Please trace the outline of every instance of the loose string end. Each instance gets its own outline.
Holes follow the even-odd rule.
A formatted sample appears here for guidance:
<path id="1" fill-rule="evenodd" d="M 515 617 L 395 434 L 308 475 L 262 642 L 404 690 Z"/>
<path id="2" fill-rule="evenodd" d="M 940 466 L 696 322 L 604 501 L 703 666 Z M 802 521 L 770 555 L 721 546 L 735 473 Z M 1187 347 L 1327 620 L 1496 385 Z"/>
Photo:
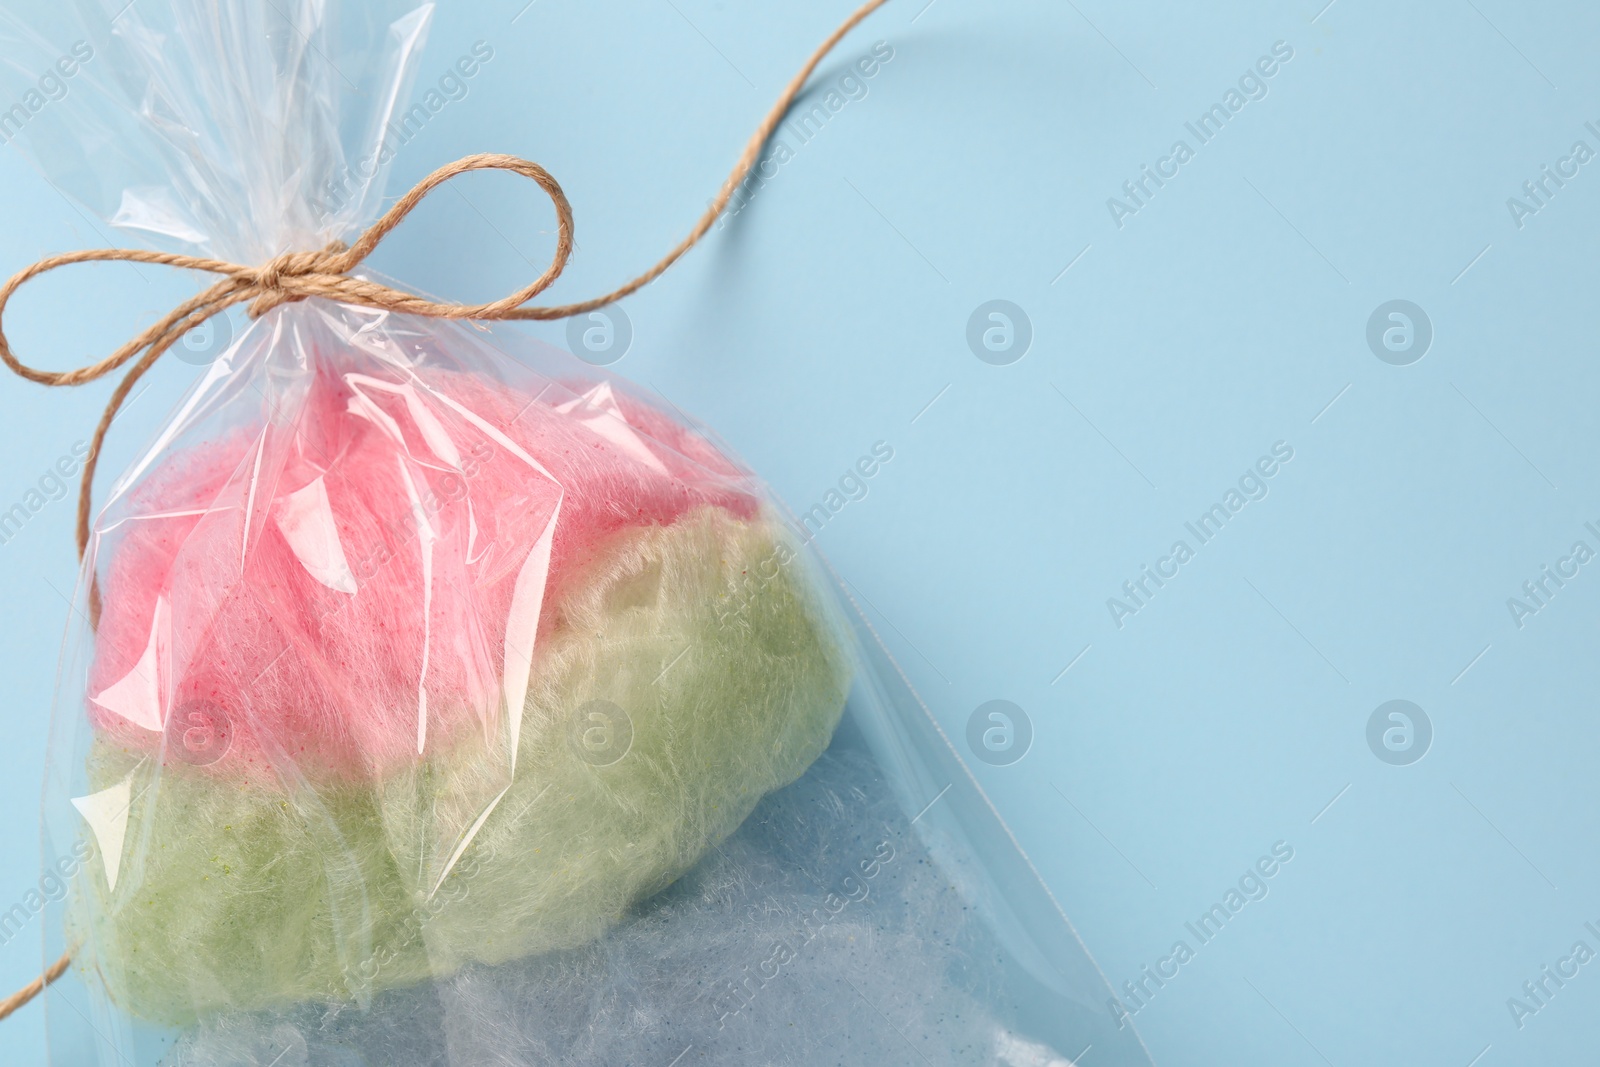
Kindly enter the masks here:
<path id="1" fill-rule="evenodd" d="M 95 430 L 80 481 L 75 540 L 80 561 L 86 556 L 91 534 L 93 481 L 107 430 L 136 383 L 183 334 L 236 304 L 248 302 L 251 317 L 259 317 L 279 305 L 317 297 L 368 308 L 457 320 L 554 320 L 583 314 L 631 295 L 663 274 L 707 234 L 758 160 L 761 151 L 821 61 L 855 27 L 889 0 L 867 0 L 817 48 L 787 85 L 746 145 L 728 179 L 686 237 L 649 269 L 606 295 L 577 303 L 542 308 L 525 305 L 560 278 L 573 250 L 573 218 L 570 204 L 556 179 L 536 163 L 505 154 L 473 154 L 439 168 L 416 184 L 348 247 L 338 241 L 319 251 L 285 253 L 255 267 L 201 257 L 136 249 L 89 249 L 47 257 L 12 276 L 0 289 L 0 321 L 11 297 L 26 282 L 58 267 L 87 262 L 128 261 L 197 270 L 217 275 L 221 280 L 181 305 L 98 363 L 63 372 L 47 371 L 24 364 L 15 355 L 0 323 L 0 362 L 21 378 L 48 386 L 78 386 L 97 380 L 133 362 L 110 398 Z M 529 285 L 499 300 L 477 306 L 438 302 L 350 274 L 432 189 L 464 172 L 485 169 L 508 170 L 533 180 L 551 199 L 558 221 L 557 247 L 548 268 Z M 32 982 L 0 1002 L 2 1020 L 37 996 L 71 966 L 71 949 Z M 98 583 L 92 577 L 87 597 L 91 628 L 97 628 L 101 605 Z"/>

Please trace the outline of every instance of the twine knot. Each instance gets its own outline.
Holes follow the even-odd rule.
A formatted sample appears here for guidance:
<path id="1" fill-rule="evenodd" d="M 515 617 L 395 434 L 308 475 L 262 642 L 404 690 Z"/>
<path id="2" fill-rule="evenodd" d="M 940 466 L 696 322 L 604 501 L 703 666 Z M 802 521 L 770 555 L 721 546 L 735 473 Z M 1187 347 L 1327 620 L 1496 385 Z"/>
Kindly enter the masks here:
<path id="1" fill-rule="evenodd" d="M 18 361 L 0 324 L 0 361 L 19 377 L 48 386 L 76 386 L 96 380 L 137 359 L 114 390 L 92 438 L 82 471 L 75 533 L 79 559 L 85 555 L 89 539 L 92 482 L 106 431 L 136 382 L 184 334 L 235 304 L 248 303 L 248 314 L 256 319 L 281 305 L 317 296 L 357 307 L 440 318 L 484 320 L 554 320 L 584 314 L 634 293 L 664 273 L 709 231 L 758 160 L 760 153 L 817 66 L 847 33 L 888 0 L 867 0 L 815 50 L 784 89 L 747 143 L 731 174 L 690 232 L 655 265 L 610 293 L 583 302 L 551 307 L 526 307 L 527 302 L 550 286 L 563 273 L 574 244 L 571 206 L 556 179 L 536 163 L 504 154 L 472 154 L 433 171 L 405 193 L 349 247 L 336 240 L 319 251 L 288 251 L 253 267 L 210 258 L 135 249 L 89 249 L 46 257 L 12 276 L 0 289 L 0 321 L 12 296 L 27 281 L 62 266 L 87 262 L 123 261 L 171 266 L 210 273 L 221 280 L 182 304 L 102 360 L 88 366 L 60 372 L 40 370 Z M 500 300 L 474 305 L 435 301 L 352 274 L 381 241 L 437 186 L 464 172 L 486 169 L 508 170 L 534 181 L 549 196 L 557 215 L 557 244 L 549 267 L 532 283 Z M 10 1010 L 0 1001 L 0 1019 Z"/>
<path id="2" fill-rule="evenodd" d="M 291 251 L 273 257 L 255 267 L 205 257 L 134 249 L 89 249 L 47 257 L 11 277 L 0 289 L 0 321 L 12 296 L 25 282 L 57 268 L 77 263 L 116 261 L 157 264 L 207 272 L 220 279 L 158 320 L 100 362 L 67 371 L 43 371 L 18 361 L 0 325 L 0 360 L 13 372 L 29 381 L 52 386 L 74 386 L 97 380 L 136 360 L 113 392 L 92 439 L 80 487 L 76 538 L 80 558 L 88 544 L 91 484 L 105 432 L 138 379 L 184 334 L 237 304 L 248 304 L 248 314 L 256 319 L 283 304 L 319 297 L 359 307 L 440 318 L 493 320 L 562 318 L 598 308 L 635 290 L 666 267 L 595 300 L 558 307 L 525 307 L 526 303 L 560 277 L 572 252 L 573 219 L 570 205 L 556 180 L 540 165 L 510 155 L 480 154 L 464 157 L 433 172 L 406 193 L 350 246 L 338 240 L 318 251 Z M 433 188 L 464 172 L 487 169 L 507 170 L 533 180 L 550 197 L 557 216 L 558 236 L 550 267 L 531 284 L 497 301 L 471 305 L 431 300 L 351 273 Z"/>
<path id="3" fill-rule="evenodd" d="M 50 386 L 78 385 L 99 379 L 138 357 L 112 394 L 93 435 L 82 468 L 75 533 L 79 559 L 84 558 L 89 540 L 92 484 L 106 431 L 137 380 L 184 334 L 235 304 L 247 302 L 253 319 L 281 305 L 317 296 L 356 306 L 442 318 L 490 320 L 554 320 L 587 313 L 634 293 L 666 271 L 709 231 L 758 160 L 765 145 L 820 62 L 847 33 L 888 0 L 867 0 L 812 53 L 747 142 L 735 167 L 688 235 L 648 270 L 608 294 L 586 301 L 554 307 L 523 306 L 559 278 L 572 251 L 572 210 L 557 181 L 539 165 L 513 156 L 493 154 L 470 155 L 436 170 L 409 190 L 350 246 L 335 241 L 320 251 L 293 251 L 274 256 L 256 268 L 179 254 L 123 249 L 85 250 L 48 257 L 15 274 L 0 289 L 0 320 L 15 290 L 34 277 L 67 264 L 100 261 L 142 262 L 205 271 L 221 278 L 96 364 L 63 372 L 41 371 L 18 361 L 0 325 L 0 361 L 26 380 Z M 555 206 L 558 225 L 557 246 L 549 268 L 530 285 L 497 301 L 472 306 L 434 301 L 351 274 L 375 247 L 433 188 L 459 174 L 478 169 L 505 169 L 536 181 Z M 30 984 L 0 1002 L 0 1020 L 27 1003 L 68 968 L 73 948 Z M 90 625 L 98 625 L 99 587 L 91 575 L 89 591 Z"/>
<path id="4" fill-rule="evenodd" d="M 258 318 L 281 304 L 296 302 L 312 295 L 323 295 L 335 276 L 345 274 L 350 268 L 345 256 L 350 246 L 336 239 L 320 251 L 283 253 L 268 260 L 253 272 L 244 272 L 238 279 L 257 292 L 248 309 L 251 318 Z"/>

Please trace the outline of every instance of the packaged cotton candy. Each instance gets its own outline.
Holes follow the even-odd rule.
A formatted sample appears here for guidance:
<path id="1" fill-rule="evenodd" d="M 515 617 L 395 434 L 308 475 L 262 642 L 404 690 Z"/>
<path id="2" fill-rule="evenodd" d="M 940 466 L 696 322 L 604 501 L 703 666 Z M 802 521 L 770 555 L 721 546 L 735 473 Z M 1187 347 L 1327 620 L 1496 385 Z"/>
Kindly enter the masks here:
<path id="1" fill-rule="evenodd" d="M 0 289 L 0 309 L 36 273 L 96 258 L 205 272 L 208 286 L 100 363 L 70 374 L 32 369 L 0 338 L 0 358 L 32 382 L 75 385 L 126 368 L 85 464 L 78 608 L 60 674 L 44 812 L 45 860 L 72 877 L 68 894 L 46 912 L 45 1002 L 55 1063 L 354 1065 L 926 1064 L 1010 1067 L 1148 1062 L 1098 970 L 950 745 L 790 515 L 726 446 L 667 402 L 497 322 L 577 316 L 646 285 L 707 231 L 831 38 L 787 92 L 685 244 L 605 298 L 551 308 L 528 303 L 556 281 L 573 249 L 573 214 L 555 178 L 525 159 L 479 154 L 445 165 L 381 211 L 390 140 L 433 9 L 400 0 L 282 4 L 266 0 L 143 0 L 111 13 L 85 3 L 0 21 L 0 44 L 17 71 L 78 41 L 97 59 L 19 141 L 55 183 L 113 224 L 182 251 L 93 250 L 43 260 Z M 365 257 L 432 189 L 466 170 L 505 170 L 537 183 L 554 204 L 555 257 L 543 275 L 505 299 L 466 307 L 413 293 L 364 269 Z M 140 375 L 201 326 L 222 339 L 175 410 L 104 496 L 89 496 L 105 430 Z"/>
<path id="2" fill-rule="evenodd" d="M 88 678 L 89 794 L 75 799 L 107 863 L 93 867 L 68 924 L 122 1003 L 149 1020 L 179 1024 L 216 1011 L 331 999 L 587 942 L 688 869 L 772 790 L 793 781 L 826 747 L 845 700 L 849 669 L 827 607 L 794 568 L 795 538 L 737 471 L 702 439 L 604 383 L 582 387 L 496 365 L 453 323 L 386 359 L 343 345 L 308 318 L 309 372 L 259 406 L 256 422 L 170 449 L 102 517 L 101 613 Z"/>

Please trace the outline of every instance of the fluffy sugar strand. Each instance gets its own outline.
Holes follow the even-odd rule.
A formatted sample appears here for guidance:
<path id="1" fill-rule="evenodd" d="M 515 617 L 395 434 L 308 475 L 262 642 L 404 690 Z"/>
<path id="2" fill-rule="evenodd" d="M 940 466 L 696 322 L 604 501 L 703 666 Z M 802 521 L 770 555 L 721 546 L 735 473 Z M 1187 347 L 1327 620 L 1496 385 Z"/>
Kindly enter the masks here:
<path id="1" fill-rule="evenodd" d="M 160 764 L 148 754 L 99 742 L 90 772 L 96 789 L 131 779 L 132 808 L 115 892 L 96 863 L 82 877 L 70 918 L 86 947 L 83 963 L 102 974 L 114 999 L 142 1018 L 164 1023 L 314 999 L 358 998 L 457 971 L 470 962 L 493 963 L 585 945 L 615 925 L 637 901 L 666 887 L 736 828 L 767 792 L 793 781 L 827 746 L 845 699 L 849 671 L 831 618 L 809 585 L 796 551 L 774 521 L 745 522 L 718 508 L 699 508 L 673 524 L 624 532 L 572 585 L 536 655 L 514 762 L 495 757 L 494 738 L 466 741 L 379 781 L 318 782 L 280 792 Z"/>
<path id="2" fill-rule="evenodd" d="M 329 348 L 294 394 L 290 424 L 230 428 L 168 454 L 116 508 L 104 542 L 103 604 L 88 687 L 90 720 L 108 739 L 231 782 L 245 777 L 268 787 L 285 778 L 378 778 L 415 764 L 419 743 L 446 750 L 501 717 L 500 679 L 514 588 L 553 519 L 543 581 L 544 631 L 556 606 L 625 529 L 670 524 L 697 507 L 716 506 L 747 520 L 758 511 L 749 481 L 700 437 L 603 384 L 571 397 L 547 382 L 542 394 L 436 368 L 374 384 L 359 356 Z"/>

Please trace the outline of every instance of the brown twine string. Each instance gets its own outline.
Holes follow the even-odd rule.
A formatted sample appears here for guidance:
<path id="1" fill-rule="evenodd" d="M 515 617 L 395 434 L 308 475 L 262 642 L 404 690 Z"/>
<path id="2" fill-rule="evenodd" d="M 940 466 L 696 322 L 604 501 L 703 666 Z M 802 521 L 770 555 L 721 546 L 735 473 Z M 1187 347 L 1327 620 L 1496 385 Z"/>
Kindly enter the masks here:
<path id="1" fill-rule="evenodd" d="M 47 986 L 63 974 L 70 964 L 71 952 L 64 954 L 49 967 L 41 976 L 34 979 L 27 985 L 0 1002 L 0 1019 L 5 1018 L 39 994 Z"/>
<path id="2" fill-rule="evenodd" d="M 708 232 L 759 158 L 760 152 L 815 69 L 843 37 L 888 0 L 867 0 L 812 53 L 751 136 L 728 178 L 690 232 L 651 268 L 607 294 L 577 303 L 543 307 L 523 306 L 555 282 L 564 270 L 572 250 L 573 217 L 569 203 L 557 180 L 538 164 L 504 154 L 472 154 L 437 169 L 411 188 L 349 247 L 337 242 L 320 251 L 289 252 L 254 267 L 208 258 L 135 249 L 90 249 L 50 256 L 13 275 L 0 290 L 0 320 L 12 295 L 26 282 L 58 267 L 87 262 L 119 261 L 154 264 L 208 272 L 222 278 L 98 362 L 69 371 L 43 371 L 18 361 L 0 325 L 0 360 L 19 377 L 48 386 L 80 386 L 106 376 L 133 361 L 112 394 L 93 434 L 80 483 L 75 533 L 78 556 L 84 558 L 89 540 L 93 480 L 106 432 L 135 384 L 182 335 L 233 305 L 248 302 L 248 314 L 254 319 L 281 305 L 317 296 L 350 305 L 429 317 L 494 321 L 563 319 L 604 307 L 641 289 L 664 273 Z M 497 301 L 474 305 L 435 301 L 350 274 L 432 189 L 460 174 L 483 169 L 507 170 L 535 181 L 551 199 L 557 214 L 559 239 L 549 268 L 529 285 Z M 0 1002 L 0 1020 L 30 1001 L 68 969 L 73 952 L 69 950 L 32 982 Z M 99 612 L 98 586 L 92 582 L 89 597 L 91 623 L 97 623 Z"/>

